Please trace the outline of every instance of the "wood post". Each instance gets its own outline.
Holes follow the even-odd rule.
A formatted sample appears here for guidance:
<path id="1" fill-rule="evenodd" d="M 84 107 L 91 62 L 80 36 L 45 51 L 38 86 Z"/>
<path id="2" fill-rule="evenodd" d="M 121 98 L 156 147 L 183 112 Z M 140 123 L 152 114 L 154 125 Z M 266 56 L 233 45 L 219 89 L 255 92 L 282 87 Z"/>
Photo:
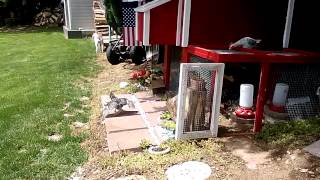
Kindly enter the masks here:
<path id="1" fill-rule="evenodd" d="M 170 66 L 172 55 L 172 47 L 168 45 L 165 45 L 164 49 L 164 53 L 163 70 L 164 78 L 164 82 L 166 89 L 169 89 L 170 81 Z"/>
<path id="2" fill-rule="evenodd" d="M 266 94 L 269 76 L 270 70 L 270 64 L 268 63 L 262 63 L 261 67 L 260 80 L 259 86 L 258 95 L 256 106 L 256 115 L 254 125 L 254 132 L 256 133 L 261 131 L 262 127 L 262 122 L 264 110 L 264 105 L 266 101 Z"/>

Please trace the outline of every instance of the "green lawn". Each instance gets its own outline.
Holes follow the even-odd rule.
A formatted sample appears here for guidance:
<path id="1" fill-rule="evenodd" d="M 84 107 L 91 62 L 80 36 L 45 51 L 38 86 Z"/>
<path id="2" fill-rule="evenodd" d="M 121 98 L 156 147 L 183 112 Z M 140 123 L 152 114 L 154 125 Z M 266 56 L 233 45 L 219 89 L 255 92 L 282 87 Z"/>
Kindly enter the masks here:
<path id="1" fill-rule="evenodd" d="M 93 43 L 89 40 L 66 40 L 63 36 L 62 30 L 52 29 L 45 30 L 41 29 L 33 32 L 0 33 L 0 179 L 61 179 L 71 174 L 77 166 L 84 162 L 87 158 L 86 152 L 80 147 L 80 143 L 85 139 L 86 135 L 72 136 L 70 125 L 75 121 L 80 121 L 84 122 L 88 121 L 89 113 L 90 109 L 85 107 L 79 98 L 83 96 L 90 96 L 90 88 L 89 83 L 84 83 L 82 88 L 75 86 L 75 82 L 78 82 L 85 77 L 93 75 L 97 72 L 98 66 L 95 61 L 95 55 Z M 63 134 L 63 139 L 58 142 L 47 141 L 47 135 L 53 132 Z M 70 102 L 71 104 L 68 109 L 63 110 L 64 104 Z M 65 112 L 72 115 L 72 117 L 64 117 Z"/>

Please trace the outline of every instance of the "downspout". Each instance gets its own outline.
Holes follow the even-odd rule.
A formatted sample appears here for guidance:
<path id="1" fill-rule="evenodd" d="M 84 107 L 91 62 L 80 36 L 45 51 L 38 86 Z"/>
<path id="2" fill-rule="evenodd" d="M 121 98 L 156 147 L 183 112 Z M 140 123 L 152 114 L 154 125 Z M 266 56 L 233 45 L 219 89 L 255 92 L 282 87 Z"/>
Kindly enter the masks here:
<path id="1" fill-rule="evenodd" d="M 289 43 L 291 30 L 293 15 L 294 10 L 294 6 L 295 0 L 289 0 L 288 5 L 287 13 L 286 22 L 284 33 L 283 40 L 283 48 L 287 48 L 289 47 Z"/>
<path id="2" fill-rule="evenodd" d="M 72 24 L 71 21 L 71 11 L 70 4 L 70 0 L 65 0 L 67 1 L 68 11 L 68 17 L 69 25 L 68 23 L 69 27 L 69 29 L 70 31 L 72 27 L 71 24 Z"/>

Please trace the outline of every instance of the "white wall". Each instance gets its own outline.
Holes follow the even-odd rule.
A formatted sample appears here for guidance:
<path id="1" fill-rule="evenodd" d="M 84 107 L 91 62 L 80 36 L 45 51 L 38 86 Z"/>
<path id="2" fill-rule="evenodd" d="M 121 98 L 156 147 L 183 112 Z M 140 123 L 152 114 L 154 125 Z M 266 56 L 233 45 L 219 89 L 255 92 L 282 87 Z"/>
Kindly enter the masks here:
<path id="1" fill-rule="evenodd" d="M 84 30 L 93 30 L 94 28 L 93 10 L 92 7 L 92 0 L 69 0 L 69 5 L 70 20 L 71 22 L 69 28 L 72 30 L 79 30 L 79 28 L 82 28 Z"/>

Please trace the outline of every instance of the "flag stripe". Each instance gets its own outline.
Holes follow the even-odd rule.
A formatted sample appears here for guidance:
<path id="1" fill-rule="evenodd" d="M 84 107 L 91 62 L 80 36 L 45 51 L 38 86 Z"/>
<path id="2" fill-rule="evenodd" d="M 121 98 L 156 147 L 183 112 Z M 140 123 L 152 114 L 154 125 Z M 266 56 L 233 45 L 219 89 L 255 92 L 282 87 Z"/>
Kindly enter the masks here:
<path id="1" fill-rule="evenodd" d="M 128 46 L 128 27 L 124 27 L 124 40 L 125 46 Z"/>
<path id="2" fill-rule="evenodd" d="M 136 33 L 137 20 L 136 13 L 134 10 L 135 7 L 142 5 L 146 3 L 146 0 L 122 0 L 122 9 L 123 31 L 123 35 L 124 45 L 127 46 L 131 46 L 142 45 L 142 42 L 139 42 L 136 40 L 138 37 Z"/>
<path id="3" fill-rule="evenodd" d="M 131 34 L 130 40 L 131 38 L 130 43 L 131 41 L 131 46 L 134 46 L 134 40 L 135 42 L 134 35 L 134 27 L 130 27 L 131 31 L 130 29 L 130 36 Z"/>

